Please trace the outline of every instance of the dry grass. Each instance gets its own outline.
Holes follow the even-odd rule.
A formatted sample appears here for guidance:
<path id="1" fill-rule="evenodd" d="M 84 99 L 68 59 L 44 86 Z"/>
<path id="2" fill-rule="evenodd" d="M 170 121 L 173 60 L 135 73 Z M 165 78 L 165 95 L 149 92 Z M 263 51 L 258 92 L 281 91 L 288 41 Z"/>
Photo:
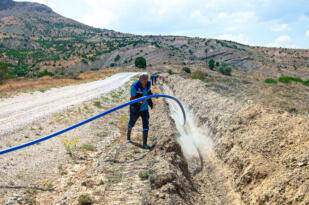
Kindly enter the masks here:
<path id="1" fill-rule="evenodd" d="M 78 84 L 85 83 L 97 80 L 111 76 L 113 74 L 117 73 L 117 71 L 111 70 L 102 70 L 98 71 L 88 71 L 78 76 L 76 80 L 68 77 L 59 79 L 50 77 L 51 76 L 45 76 L 41 78 L 37 79 L 25 79 L 19 78 L 21 79 L 7 80 L 4 84 L 0 85 L 0 98 L 10 97 L 11 96 L 19 94 L 17 93 L 32 92 L 39 91 L 44 92 L 49 89 L 55 87 L 61 87 L 65 86 Z"/>

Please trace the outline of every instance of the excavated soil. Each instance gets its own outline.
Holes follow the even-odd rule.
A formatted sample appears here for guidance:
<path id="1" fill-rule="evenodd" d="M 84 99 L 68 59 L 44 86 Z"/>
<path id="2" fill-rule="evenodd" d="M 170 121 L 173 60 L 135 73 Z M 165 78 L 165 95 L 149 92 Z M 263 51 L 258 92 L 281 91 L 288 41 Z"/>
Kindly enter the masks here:
<path id="1" fill-rule="evenodd" d="M 230 186 L 235 193 L 240 195 L 241 202 L 248 204 L 309 204 L 309 166 L 308 162 L 309 158 L 308 152 L 309 140 L 309 116 L 277 110 L 258 105 L 251 101 L 245 102 L 232 97 L 226 97 L 212 91 L 206 87 L 204 83 L 198 80 L 184 79 L 178 76 L 171 76 L 165 75 L 161 77 L 162 83 L 168 87 L 176 97 L 180 99 L 187 107 L 191 111 L 195 114 L 197 124 L 200 126 L 210 130 L 210 135 L 214 142 L 214 146 L 215 160 L 208 161 L 212 166 L 221 170 L 221 174 L 226 176 L 225 180 Z M 197 182 L 206 176 L 202 174 L 195 178 Z M 220 166 L 216 166 L 217 162 Z"/>

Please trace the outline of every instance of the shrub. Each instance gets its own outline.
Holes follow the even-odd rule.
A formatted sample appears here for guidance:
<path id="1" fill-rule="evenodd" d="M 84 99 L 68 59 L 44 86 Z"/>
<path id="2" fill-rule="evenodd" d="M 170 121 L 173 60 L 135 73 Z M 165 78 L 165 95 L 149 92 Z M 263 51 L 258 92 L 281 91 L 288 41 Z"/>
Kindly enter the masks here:
<path id="1" fill-rule="evenodd" d="M 81 62 L 85 64 L 88 64 L 88 61 L 86 59 L 82 59 Z"/>
<path id="2" fill-rule="evenodd" d="M 303 85 L 309 86 L 309 80 L 305 81 L 303 81 Z"/>
<path id="3" fill-rule="evenodd" d="M 91 71 L 98 71 L 100 69 L 98 68 L 91 68 Z"/>
<path id="4" fill-rule="evenodd" d="M 141 180 L 146 180 L 150 177 L 149 176 L 153 175 L 154 171 L 152 170 L 147 170 L 149 171 L 146 171 L 142 172 L 144 171 L 139 172 L 138 176 L 139 176 Z"/>
<path id="5" fill-rule="evenodd" d="M 115 63 L 111 63 L 110 66 L 110 67 L 114 67 L 116 64 Z"/>
<path id="6" fill-rule="evenodd" d="M 278 81 L 284 83 L 290 83 L 291 79 L 290 77 L 286 76 L 281 76 L 283 77 L 279 77 Z"/>
<path id="7" fill-rule="evenodd" d="M 46 68 L 44 71 L 39 73 L 39 77 L 48 76 L 53 76 L 55 75 L 51 72 L 48 72 Z"/>
<path id="8" fill-rule="evenodd" d="M 141 68 L 145 69 L 146 67 L 146 59 L 142 57 L 137 57 L 135 60 L 135 65 L 137 68 Z"/>
<path id="9" fill-rule="evenodd" d="M 9 75 L 8 76 L 9 71 L 8 67 L 5 63 L 1 62 L 0 63 L 0 84 L 4 82 L 3 81 L 7 79 Z"/>
<path id="10" fill-rule="evenodd" d="M 183 69 L 182 70 L 187 73 L 191 73 L 191 69 L 187 67 L 183 67 Z"/>
<path id="11" fill-rule="evenodd" d="M 217 67 L 221 65 L 220 64 L 219 62 L 216 62 L 216 65 Z"/>
<path id="12" fill-rule="evenodd" d="M 210 59 L 208 63 L 209 64 L 209 68 L 212 70 L 214 70 L 215 65 L 215 61 L 212 59 Z"/>
<path id="13" fill-rule="evenodd" d="M 297 82 L 295 83 L 301 82 L 299 83 L 303 83 L 303 80 L 300 78 L 296 78 L 288 76 L 283 76 L 278 79 L 278 80 L 283 83 L 290 83 L 292 81 Z"/>
<path id="14" fill-rule="evenodd" d="M 222 73 L 224 75 L 228 75 L 230 76 L 232 71 L 232 67 L 231 67 L 227 64 L 224 62 L 222 62 L 220 66 L 218 68 L 218 72 Z"/>
<path id="15" fill-rule="evenodd" d="M 204 80 L 205 78 L 204 73 L 200 70 L 196 70 L 198 71 L 193 71 L 195 72 L 191 73 L 190 77 L 193 79 L 195 79 Z"/>
<path id="16" fill-rule="evenodd" d="M 277 81 L 271 78 L 267 78 L 264 82 L 264 83 L 271 84 L 276 84 L 277 82 Z"/>
<path id="17" fill-rule="evenodd" d="M 120 55 L 117 55 L 114 59 L 114 60 L 116 63 L 119 59 L 120 61 Z"/>
<path id="18" fill-rule="evenodd" d="M 89 194 L 83 194 L 78 197 L 78 201 L 80 205 L 89 205 L 93 204 L 93 202 L 90 197 Z"/>
<path id="19" fill-rule="evenodd" d="M 174 73 L 170 68 L 167 72 L 171 75 L 174 74 Z"/>

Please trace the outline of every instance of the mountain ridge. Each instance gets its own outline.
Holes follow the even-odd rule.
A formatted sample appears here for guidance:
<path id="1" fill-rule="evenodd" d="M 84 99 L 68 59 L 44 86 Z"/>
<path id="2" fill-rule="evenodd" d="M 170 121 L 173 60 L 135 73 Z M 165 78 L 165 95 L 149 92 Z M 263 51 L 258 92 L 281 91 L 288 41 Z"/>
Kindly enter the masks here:
<path id="1" fill-rule="evenodd" d="M 144 35 L 144 36 L 117 32 L 112 30 L 96 28 L 83 24 L 55 13 L 52 9 L 42 4 L 27 2 L 15 2 L 11 0 L 5 0 L 9 6 L 4 10 L 0 10 L 0 60 L 6 62 L 17 76 L 31 76 L 35 75 L 33 70 L 47 70 L 55 73 L 82 72 L 92 69 L 100 69 L 117 66 L 127 67 L 134 66 L 134 59 L 139 56 L 144 56 L 147 60 L 148 65 L 166 65 L 170 64 L 185 65 L 191 65 L 198 64 L 207 68 L 209 59 L 214 59 L 217 63 L 226 62 L 235 69 L 250 73 L 258 73 L 265 76 L 289 75 L 298 77 L 302 76 L 309 78 L 308 64 L 309 50 L 302 49 L 268 48 L 244 45 L 236 42 L 213 39 L 176 36 Z"/>

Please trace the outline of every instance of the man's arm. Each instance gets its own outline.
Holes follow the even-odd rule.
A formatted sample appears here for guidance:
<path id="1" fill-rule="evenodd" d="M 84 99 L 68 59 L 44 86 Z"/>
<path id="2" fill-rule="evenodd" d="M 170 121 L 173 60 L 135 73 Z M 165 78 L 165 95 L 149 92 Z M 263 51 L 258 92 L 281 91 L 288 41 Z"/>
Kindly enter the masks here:
<path id="1" fill-rule="evenodd" d="M 131 98 L 130 96 L 130 101 L 134 100 L 136 97 L 136 90 L 135 86 L 132 85 L 130 90 Z"/>
<path id="2" fill-rule="evenodd" d="M 148 100 L 148 104 L 152 110 L 153 106 L 153 102 L 151 98 L 149 99 Z M 147 95 L 153 95 L 152 91 L 150 89 L 147 93 Z"/>

